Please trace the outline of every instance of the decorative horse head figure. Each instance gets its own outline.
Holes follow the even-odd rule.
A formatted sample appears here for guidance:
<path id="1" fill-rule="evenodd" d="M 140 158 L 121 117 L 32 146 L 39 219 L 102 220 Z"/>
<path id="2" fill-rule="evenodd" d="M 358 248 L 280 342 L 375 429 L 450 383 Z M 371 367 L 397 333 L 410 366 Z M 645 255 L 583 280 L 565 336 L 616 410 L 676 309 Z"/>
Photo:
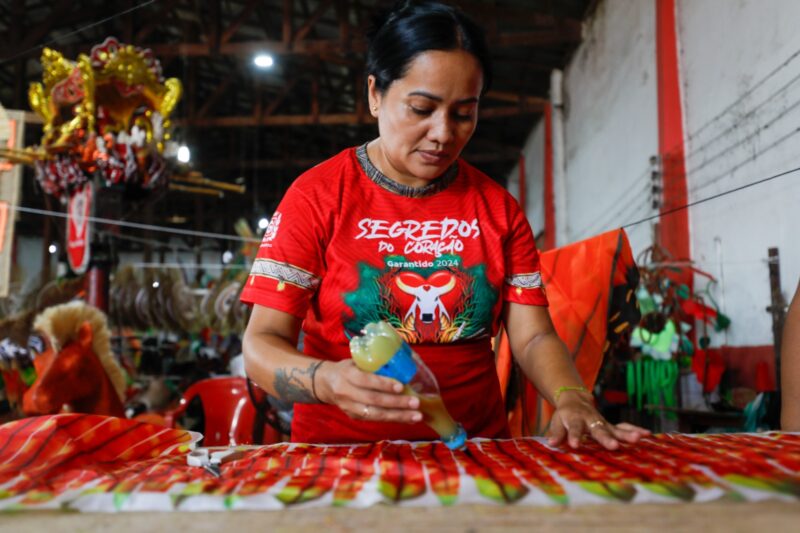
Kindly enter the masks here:
<path id="1" fill-rule="evenodd" d="M 14 414 L 22 414 L 20 409 L 24 393 L 35 379 L 35 365 L 32 365 L 30 350 L 28 346 L 29 340 L 35 342 L 39 337 L 31 336 L 34 320 L 41 312 L 47 308 L 70 301 L 84 291 L 85 278 L 73 278 L 68 280 L 61 279 L 49 281 L 42 286 L 17 297 L 18 303 L 8 310 L 10 315 L 0 320 L 0 378 L 4 383 L 6 396 Z"/>
<path id="2" fill-rule="evenodd" d="M 46 309 L 34 321 L 34 330 L 42 335 L 42 349 L 34 354 L 33 362 L 37 372 L 37 379 L 23 396 L 23 411 L 28 415 L 54 414 L 65 410 L 76 412 L 124 417 L 123 403 L 125 387 L 125 377 L 119 364 L 114 360 L 110 347 L 110 334 L 104 313 L 80 301 L 76 301 Z"/>

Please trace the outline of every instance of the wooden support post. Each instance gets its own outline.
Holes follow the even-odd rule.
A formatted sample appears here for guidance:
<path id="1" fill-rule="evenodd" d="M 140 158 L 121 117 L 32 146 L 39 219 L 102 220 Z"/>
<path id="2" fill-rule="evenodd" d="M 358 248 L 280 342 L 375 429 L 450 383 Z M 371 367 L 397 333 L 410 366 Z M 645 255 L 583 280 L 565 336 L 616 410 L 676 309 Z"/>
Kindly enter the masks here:
<path id="1" fill-rule="evenodd" d="M 299 27 L 292 37 L 292 42 L 297 43 L 305 39 L 314 26 L 325 13 L 329 7 L 333 4 L 333 0 L 325 0 L 319 4 L 316 10 L 311 14 L 303 25 Z"/>
<path id="2" fill-rule="evenodd" d="M 195 113 L 194 118 L 202 118 L 207 116 L 209 110 L 213 108 L 224 94 L 234 80 L 234 76 L 228 76 L 223 78 L 211 94 L 205 101 L 198 111 Z"/>
<path id="3" fill-rule="evenodd" d="M 220 49 L 222 28 L 221 30 L 221 0 L 211 0 L 208 4 L 210 15 L 206 30 L 208 33 L 208 39 L 211 55 L 214 56 L 218 55 Z"/>
<path id="4" fill-rule="evenodd" d="M 285 85 L 275 97 L 271 101 L 269 105 L 263 113 L 260 120 L 254 125 L 262 125 L 263 118 L 272 116 L 277 109 L 292 90 L 299 80 L 299 76 L 294 76 L 288 80 Z"/>
<path id="5" fill-rule="evenodd" d="M 249 0 L 245 6 L 237 16 L 225 30 L 222 34 L 220 40 L 220 44 L 225 44 L 230 41 L 244 22 L 248 20 L 258 3 L 257 0 Z"/>
<path id="6" fill-rule="evenodd" d="M 766 413 L 763 422 L 768 428 L 775 429 L 780 428 L 781 409 L 780 388 L 782 335 L 786 314 L 787 304 L 781 291 L 780 272 L 780 262 L 779 249 L 771 246 L 768 250 L 768 257 L 771 303 L 765 310 L 771 313 L 775 362 L 775 373 L 773 377 L 776 388 L 774 392 L 768 392 L 765 399 L 766 405 Z"/>
<path id="7" fill-rule="evenodd" d="M 293 40 L 292 21 L 293 12 L 292 8 L 293 0 L 283 0 L 283 9 L 282 32 L 282 42 L 284 46 L 289 47 L 291 46 Z"/>
<path id="8" fill-rule="evenodd" d="M 765 309 L 771 313 L 775 358 L 776 384 L 778 381 L 777 377 L 780 376 L 780 361 L 782 333 L 785 321 L 786 310 L 787 304 L 781 291 L 780 268 L 780 258 L 778 248 L 773 247 L 768 249 L 768 257 L 771 303 L 771 305 Z"/>

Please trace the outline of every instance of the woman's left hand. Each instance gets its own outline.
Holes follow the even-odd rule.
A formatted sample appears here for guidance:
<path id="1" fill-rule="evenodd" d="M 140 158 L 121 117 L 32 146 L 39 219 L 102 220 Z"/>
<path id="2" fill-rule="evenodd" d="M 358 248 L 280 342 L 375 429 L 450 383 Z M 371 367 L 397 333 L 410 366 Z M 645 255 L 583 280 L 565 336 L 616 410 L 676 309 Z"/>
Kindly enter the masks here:
<path id="1" fill-rule="evenodd" d="M 594 406 L 591 395 L 587 392 L 579 391 L 566 391 L 560 395 L 547 433 L 548 443 L 554 446 L 561 444 L 566 439 L 569 446 L 574 449 L 578 448 L 584 436 L 590 436 L 608 450 L 614 450 L 619 448 L 620 442 L 635 443 L 642 437 L 650 435 L 650 431 L 628 423 L 611 424 L 604 419 Z"/>

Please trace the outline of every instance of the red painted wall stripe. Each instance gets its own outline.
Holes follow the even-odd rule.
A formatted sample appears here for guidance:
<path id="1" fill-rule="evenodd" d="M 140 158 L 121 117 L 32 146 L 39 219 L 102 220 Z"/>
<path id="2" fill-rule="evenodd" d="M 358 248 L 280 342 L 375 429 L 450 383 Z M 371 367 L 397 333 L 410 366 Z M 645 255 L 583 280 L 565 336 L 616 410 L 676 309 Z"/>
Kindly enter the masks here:
<path id="1" fill-rule="evenodd" d="M 759 365 L 765 366 L 767 376 L 775 376 L 775 358 L 774 345 L 761 345 L 757 346 L 724 346 L 709 349 L 709 352 L 716 351 L 722 356 L 732 387 L 745 387 L 758 390 L 758 371 Z M 767 390 L 774 390 L 774 377 L 770 385 Z"/>
<path id="2" fill-rule="evenodd" d="M 544 217 L 544 238 L 543 249 L 547 250 L 555 248 L 556 241 L 555 212 L 553 182 L 553 153 L 552 130 L 552 104 L 545 105 L 544 126 L 544 174 L 543 195 Z"/>
<path id="3" fill-rule="evenodd" d="M 663 198 L 661 213 L 686 204 L 688 199 L 686 179 L 683 115 L 682 110 L 676 22 L 676 0 L 656 0 L 657 74 L 659 137 L 659 151 L 662 157 L 663 179 Z M 660 218 L 658 234 L 660 243 L 675 259 L 690 260 L 689 212 L 685 209 Z"/>

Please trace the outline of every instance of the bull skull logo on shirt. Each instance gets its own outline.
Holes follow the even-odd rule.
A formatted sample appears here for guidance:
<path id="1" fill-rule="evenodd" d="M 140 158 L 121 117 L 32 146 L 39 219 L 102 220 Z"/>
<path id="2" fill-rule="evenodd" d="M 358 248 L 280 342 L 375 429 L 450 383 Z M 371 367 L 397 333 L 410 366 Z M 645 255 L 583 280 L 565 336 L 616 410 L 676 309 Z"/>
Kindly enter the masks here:
<path id="1" fill-rule="evenodd" d="M 441 273 L 432 274 L 428 279 L 423 278 L 417 274 L 406 274 L 406 282 L 404 282 L 402 274 L 395 278 L 395 283 L 401 291 L 414 297 L 413 301 L 403 319 L 404 324 L 410 317 L 425 324 L 432 324 L 444 317 L 449 324 L 451 320 L 446 308 L 441 299 L 442 296 L 452 291 L 456 284 L 455 276 L 449 275 L 447 281 L 441 285 L 435 284 L 442 278 Z"/>

